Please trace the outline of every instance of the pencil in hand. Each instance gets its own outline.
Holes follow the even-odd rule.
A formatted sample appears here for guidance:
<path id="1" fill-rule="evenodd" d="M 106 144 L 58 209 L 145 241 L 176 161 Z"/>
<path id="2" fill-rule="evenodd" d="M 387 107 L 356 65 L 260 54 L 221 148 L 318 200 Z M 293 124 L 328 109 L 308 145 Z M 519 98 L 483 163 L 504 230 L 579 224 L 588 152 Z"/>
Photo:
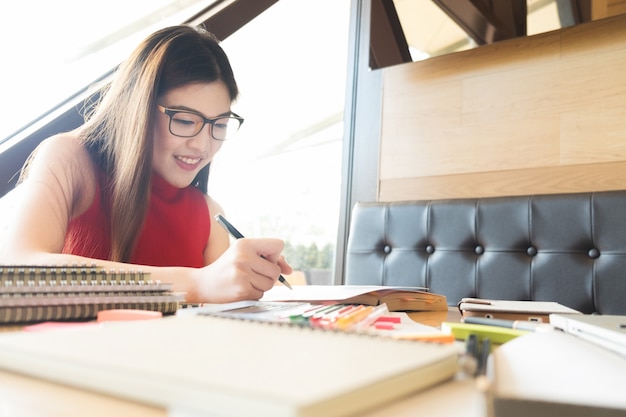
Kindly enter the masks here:
<path id="1" fill-rule="evenodd" d="M 215 217 L 216 221 L 222 226 L 236 239 L 244 238 L 244 236 L 229 222 L 225 219 L 223 215 L 217 214 Z M 292 289 L 291 285 L 288 282 L 281 273 L 278 279 L 282 284 L 286 286 L 290 289 Z M 260 256 L 264 259 L 266 258 L 263 255 Z"/>

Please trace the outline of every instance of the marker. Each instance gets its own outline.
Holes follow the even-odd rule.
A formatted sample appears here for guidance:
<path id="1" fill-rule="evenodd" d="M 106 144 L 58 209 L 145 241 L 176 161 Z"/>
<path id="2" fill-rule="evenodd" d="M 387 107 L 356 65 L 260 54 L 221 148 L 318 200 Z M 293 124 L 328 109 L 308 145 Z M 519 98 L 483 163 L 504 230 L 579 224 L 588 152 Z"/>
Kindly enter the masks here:
<path id="1" fill-rule="evenodd" d="M 372 310 L 370 314 L 361 320 L 354 326 L 357 331 L 366 329 L 369 326 L 374 324 L 379 318 L 385 314 L 389 313 L 386 303 L 384 303 L 377 306 Z"/>
<path id="2" fill-rule="evenodd" d="M 244 236 L 229 222 L 220 214 L 217 214 L 215 217 L 216 221 L 226 229 L 233 237 L 237 239 L 244 238 Z M 291 285 L 288 282 L 281 274 L 278 279 L 282 284 L 286 286 L 290 289 L 292 289 Z M 260 258 L 266 259 L 262 254 Z"/>
<path id="3" fill-rule="evenodd" d="M 354 305 L 343 305 L 340 309 L 332 311 L 326 314 L 317 321 L 312 322 L 313 325 L 317 327 L 328 328 L 326 329 L 333 328 L 338 318 L 342 317 L 348 314 L 356 308 Z"/>
<path id="4" fill-rule="evenodd" d="M 305 311 L 298 314 L 293 314 L 289 316 L 289 320 L 292 324 L 303 325 L 309 325 L 309 319 L 319 310 L 328 308 L 328 305 L 319 304 L 321 305 L 314 305 L 309 309 Z"/>
<path id="5" fill-rule="evenodd" d="M 369 315 L 374 309 L 374 307 L 370 306 L 359 305 L 359 306 L 348 314 L 342 317 L 339 317 L 334 327 L 344 330 L 352 327 L 359 322 Z"/>
<path id="6" fill-rule="evenodd" d="M 311 327 L 319 327 L 321 321 L 323 320 L 331 314 L 342 309 L 346 307 L 345 305 L 341 304 L 334 304 L 336 305 L 331 305 L 327 308 L 323 308 L 314 312 L 314 314 L 310 316 L 308 322 Z"/>

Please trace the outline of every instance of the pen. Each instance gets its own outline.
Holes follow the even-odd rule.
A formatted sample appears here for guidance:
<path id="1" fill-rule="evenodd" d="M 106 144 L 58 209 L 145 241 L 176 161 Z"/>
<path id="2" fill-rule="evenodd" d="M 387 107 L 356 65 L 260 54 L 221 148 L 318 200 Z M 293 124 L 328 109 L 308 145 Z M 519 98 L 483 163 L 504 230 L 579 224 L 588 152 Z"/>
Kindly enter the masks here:
<path id="1" fill-rule="evenodd" d="M 229 222 L 220 214 L 217 214 L 215 217 L 216 221 L 221 225 L 236 239 L 244 238 L 244 236 Z M 281 274 L 279 277 L 279 281 L 284 285 L 290 289 L 292 289 L 291 285 L 288 282 Z M 266 259 L 262 254 L 260 258 Z"/>
<path id="2" fill-rule="evenodd" d="M 473 324 L 488 325 L 526 331 L 541 331 L 550 330 L 551 325 L 540 322 L 536 322 L 520 320 L 513 320 L 497 319 L 481 317 L 475 317 L 471 316 L 463 319 L 463 323 Z"/>
<path id="3" fill-rule="evenodd" d="M 481 344 L 477 359 L 478 359 L 478 362 L 475 376 L 482 376 L 486 375 L 487 367 L 487 363 L 491 350 L 491 342 L 489 338 L 483 338 Z"/>
<path id="4" fill-rule="evenodd" d="M 478 338 L 476 334 L 469 334 L 466 340 L 466 352 L 467 354 L 477 360 L 479 348 L 478 342 Z"/>
<path id="5" fill-rule="evenodd" d="M 478 339 L 477 335 L 472 333 L 468 335 L 465 341 L 465 353 L 461 357 L 461 367 L 467 375 L 476 375 L 478 368 L 478 351 L 479 353 Z"/>

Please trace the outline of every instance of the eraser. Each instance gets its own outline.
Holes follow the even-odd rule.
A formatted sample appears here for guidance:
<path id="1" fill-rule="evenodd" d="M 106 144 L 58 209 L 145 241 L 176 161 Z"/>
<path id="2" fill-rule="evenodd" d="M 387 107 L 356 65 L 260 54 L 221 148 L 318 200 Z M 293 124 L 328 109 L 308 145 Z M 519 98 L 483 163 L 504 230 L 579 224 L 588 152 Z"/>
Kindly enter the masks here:
<path id="1" fill-rule="evenodd" d="M 97 322 L 124 321 L 146 320 L 153 319 L 162 318 L 162 312 L 158 311 L 154 311 L 130 309 L 113 309 L 107 310 L 99 311 L 97 315 Z"/>

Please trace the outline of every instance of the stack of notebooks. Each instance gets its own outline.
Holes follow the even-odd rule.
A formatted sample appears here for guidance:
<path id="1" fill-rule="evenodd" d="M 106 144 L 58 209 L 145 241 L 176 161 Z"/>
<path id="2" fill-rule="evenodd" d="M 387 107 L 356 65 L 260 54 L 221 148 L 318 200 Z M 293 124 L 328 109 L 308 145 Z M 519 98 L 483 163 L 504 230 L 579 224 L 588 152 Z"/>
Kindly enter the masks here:
<path id="1" fill-rule="evenodd" d="M 46 321 L 70 321 L 95 319 L 99 311 L 114 309 L 136 309 L 158 311 L 167 314 L 174 314 L 183 300 L 184 294 L 172 292 L 171 285 L 151 280 L 149 274 L 139 271 L 111 271 L 95 266 L 49 266 L 27 265 L 0 265 L 0 324 L 15 324 L 34 323 Z"/>

